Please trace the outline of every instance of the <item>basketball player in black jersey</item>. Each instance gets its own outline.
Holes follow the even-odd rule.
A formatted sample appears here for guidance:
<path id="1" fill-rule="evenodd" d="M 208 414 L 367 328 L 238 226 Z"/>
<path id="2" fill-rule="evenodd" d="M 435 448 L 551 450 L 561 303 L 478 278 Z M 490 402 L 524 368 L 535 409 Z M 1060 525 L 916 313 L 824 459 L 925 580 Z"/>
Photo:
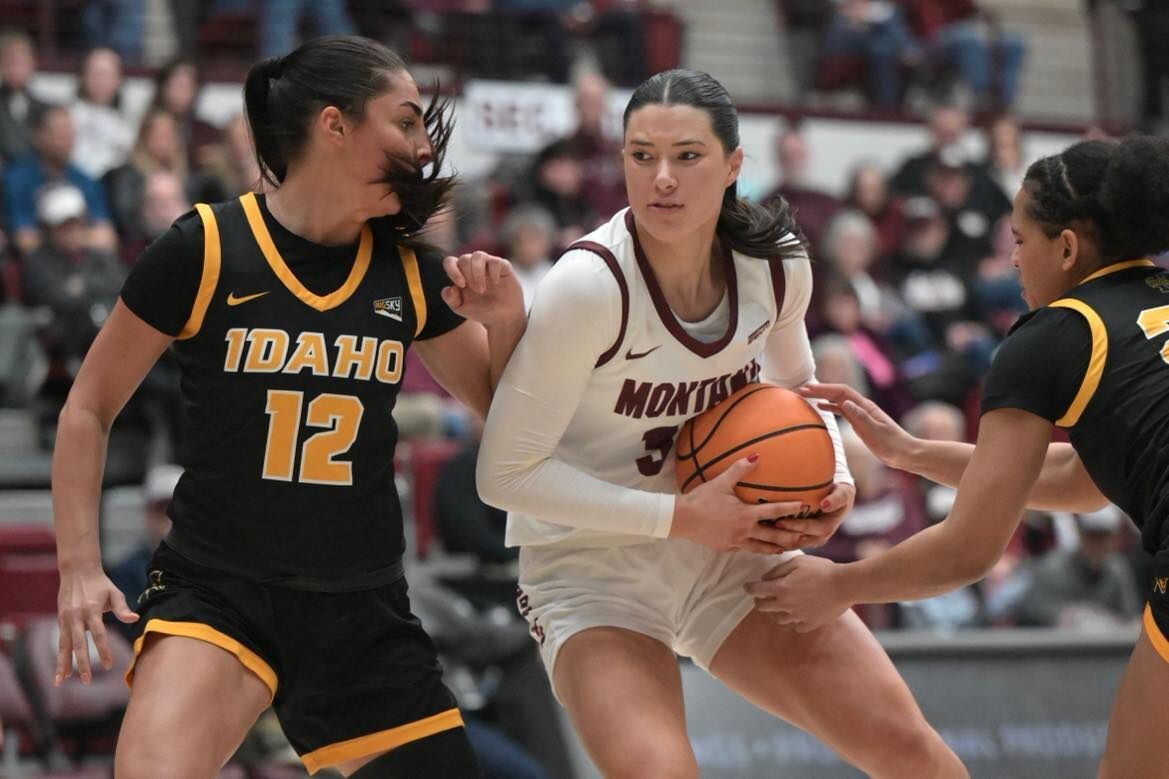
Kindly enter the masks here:
<path id="1" fill-rule="evenodd" d="M 392 465 L 397 434 L 392 415 L 407 348 L 415 348 L 435 377 L 469 408 L 485 414 L 496 379 L 524 327 L 522 292 L 506 261 L 480 253 L 441 259 L 412 237 L 441 205 L 452 182 L 438 175 L 451 124 L 437 98 L 426 107 L 400 57 L 374 42 L 354 37 L 321 38 L 250 69 L 244 89 L 248 120 L 270 192 L 216 205 L 200 205 L 144 252 L 82 367 L 61 416 L 53 467 L 53 494 L 61 576 L 58 681 L 70 675 L 75 657 L 82 682 L 90 677 L 86 632 L 91 633 L 105 667 L 111 666 L 101 614 L 142 625 L 127 678 L 133 686 L 115 757 L 118 777 L 211 777 L 228 760 L 253 722 L 270 703 L 310 773 L 327 766 L 358 777 L 472 777 L 480 774 L 452 694 L 443 686 L 434 647 L 411 612 L 401 562 L 405 542 Z M 115 416 L 159 355 L 172 346 L 178 360 L 190 436 L 180 456 L 185 468 L 169 510 L 174 526 L 150 564 L 150 585 L 133 613 L 101 569 L 97 515 L 106 434 Z"/>
<path id="2" fill-rule="evenodd" d="M 914 439 L 872 403 L 846 387 L 824 385 L 807 391 L 847 417 L 867 444 L 886 463 L 960 488 L 950 517 L 882 554 L 843 566 L 808 556 L 776 568 L 761 582 L 749 586 L 760 607 L 803 630 L 814 629 L 854 603 L 885 602 L 929 596 L 982 578 L 998 558 L 1019 522 L 1024 506 L 1081 513 L 1113 502 L 1125 511 L 1140 529 L 1144 548 L 1155 555 L 1155 568 L 1141 634 L 1118 690 L 1099 776 L 1108 779 L 1153 779 L 1169 772 L 1169 743 L 1162 726 L 1169 699 L 1169 306 L 1169 274 L 1148 259 L 1169 249 L 1169 140 L 1135 136 L 1118 143 L 1087 140 L 1031 165 L 1013 205 L 1014 262 L 1031 312 L 1020 319 L 997 353 L 983 393 L 981 422 L 976 446 Z M 1071 444 L 1051 443 L 1053 425 L 1067 430 Z M 791 530 L 800 531 L 806 521 L 784 521 Z"/>

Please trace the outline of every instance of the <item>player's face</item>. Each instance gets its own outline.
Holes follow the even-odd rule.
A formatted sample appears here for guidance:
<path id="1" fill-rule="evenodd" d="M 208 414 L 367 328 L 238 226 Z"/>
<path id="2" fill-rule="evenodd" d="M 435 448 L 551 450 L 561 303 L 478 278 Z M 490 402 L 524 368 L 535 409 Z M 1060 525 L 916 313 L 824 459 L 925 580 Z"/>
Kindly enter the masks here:
<path id="1" fill-rule="evenodd" d="M 1011 263 L 1018 269 L 1023 298 L 1031 310 L 1047 305 L 1062 295 L 1070 286 L 1069 279 L 1062 267 L 1065 244 L 1061 237 L 1049 238 L 1043 231 L 1039 223 L 1030 216 L 1028 209 L 1031 199 L 1025 188 L 1021 188 L 1014 198 L 1011 227 L 1015 242 Z"/>
<path id="2" fill-rule="evenodd" d="M 403 71 L 390 75 L 390 90 L 366 102 L 366 115 L 353 130 L 348 157 L 350 168 L 355 178 L 365 184 L 365 198 L 372 216 L 395 214 L 401 210 L 401 201 L 381 179 L 390 157 L 409 162 L 421 168 L 428 164 L 433 156 L 433 148 L 423 120 L 423 110 L 418 88 L 409 74 Z"/>
<path id="3" fill-rule="evenodd" d="M 695 231 L 713 227 L 717 221 L 725 189 L 737 178 L 743 155 L 742 148 L 728 152 L 713 131 L 708 114 L 703 110 L 687 105 L 647 105 L 636 110 L 630 115 L 626 129 L 623 151 L 624 168 L 628 200 L 639 226 L 662 242 L 674 242 Z"/>

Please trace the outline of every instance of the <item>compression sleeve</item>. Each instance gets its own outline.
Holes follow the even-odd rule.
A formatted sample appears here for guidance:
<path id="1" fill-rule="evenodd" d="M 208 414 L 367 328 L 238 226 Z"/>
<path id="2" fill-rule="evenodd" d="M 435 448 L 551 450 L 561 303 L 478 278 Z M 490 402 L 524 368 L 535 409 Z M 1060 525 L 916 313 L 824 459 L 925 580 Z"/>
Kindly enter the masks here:
<path id="1" fill-rule="evenodd" d="M 668 535 L 674 508 L 674 495 L 633 489 L 604 481 L 554 458 L 560 440 L 576 412 L 598 358 L 615 343 L 622 314 L 619 289 L 612 273 L 598 257 L 586 251 L 572 251 L 563 256 L 541 281 L 532 304 L 527 329 L 510 360 L 494 396 L 484 431 L 476 472 L 481 498 L 492 505 L 555 524 L 594 531 L 661 537 Z"/>

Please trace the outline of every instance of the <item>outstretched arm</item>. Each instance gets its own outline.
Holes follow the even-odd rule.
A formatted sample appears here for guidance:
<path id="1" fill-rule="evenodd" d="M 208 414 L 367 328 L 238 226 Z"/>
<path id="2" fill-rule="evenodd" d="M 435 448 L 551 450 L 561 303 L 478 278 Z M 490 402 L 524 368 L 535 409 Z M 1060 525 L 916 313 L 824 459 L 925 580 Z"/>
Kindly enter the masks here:
<path id="1" fill-rule="evenodd" d="M 794 559 L 772 570 L 764 580 L 747 586 L 761 610 L 775 613 L 777 620 L 807 631 L 827 623 L 855 603 L 880 603 L 929 597 L 980 579 L 998 559 L 1021 518 L 1028 495 L 1042 468 L 1050 435 L 1050 421 L 1016 409 L 1000 409 L 984 414 L 979 440 L 960 483 L 954 509 L 945 520 L 913 536 L 885 552 L 845 566 L 806 556 Z"/>
<path id="2" fill-rule="evenodd" d="M 873 453 L 887 465 L 919 475 L 941 484 L 957 487 L 974 454 L 974 445 L 961 442 L 923 440 L 910 435 L 872 401 L 845 385 L 826 384 L 808 386 L 800 391 L 812 401 L 843 416 Z M 1047 446 L 1040 473 L 1027 498 L 1027 508 L 1051 511 L 1088 512 L 1103 508 L 1109 502 L 1085 470 L 1082 462 L 1069 443 L 1054 442 Z"/>

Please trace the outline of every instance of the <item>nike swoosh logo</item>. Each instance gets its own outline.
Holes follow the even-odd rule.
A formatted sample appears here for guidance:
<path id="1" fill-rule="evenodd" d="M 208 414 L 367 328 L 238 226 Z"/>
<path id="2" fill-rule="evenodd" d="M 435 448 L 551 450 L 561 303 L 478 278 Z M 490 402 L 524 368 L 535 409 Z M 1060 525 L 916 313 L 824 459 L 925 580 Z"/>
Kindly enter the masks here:
<path id="1" fill-rule="evenodd" d="M 634 360 L 642 358 L 657 350 L 661 346 L 660 344 L 645 351 L 636 353 L 631 350 L 627 350 L 625 357 L 626 360 Z"/>
<path id="2" fill-rule="evenodd" d="M 229 293 L 226 301 L 228 306 L 236 306 L 269 294 L 269 291 L 265 291 L 239 297 L 235 296 L 234 293 Z"/>

